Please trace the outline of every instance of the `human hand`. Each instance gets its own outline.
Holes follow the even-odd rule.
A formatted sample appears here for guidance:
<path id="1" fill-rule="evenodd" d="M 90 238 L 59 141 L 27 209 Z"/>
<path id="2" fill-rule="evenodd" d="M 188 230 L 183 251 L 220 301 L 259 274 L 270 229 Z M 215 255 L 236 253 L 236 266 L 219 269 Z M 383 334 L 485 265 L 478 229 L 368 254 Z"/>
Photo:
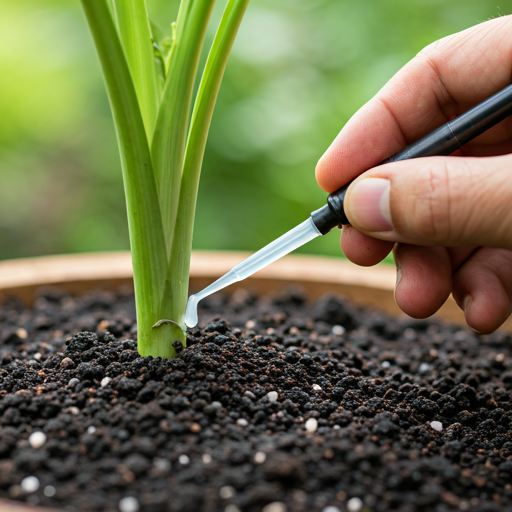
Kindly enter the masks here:
<path id="1" fill-rule="evenodd" d="M 415 318 L 425 318 L 435 313 L 452 293 L 459 306 L 464 310 L 467 324 L 478 332 L 487 333 L 496 329 L 508 318 L 512 309 L 512 154 L 512 116 L 506 119 L 449 157 L 430 157 L 375 166 L 391 155 L 510 84 L 512 73 L 512 15 L 489 21 L 429 45 L 391 79 L 385 87 L 352 117 L 317 164 L 316 175 L 320 186 L 329 193 L 358 177 L 348 190 L 344 204 L 346 213 L 352 225 L 343 228 L 340 245 L 348 259 L 362 266 L 374 265 L 386 257 L 393 247 L 397 268 L 396 302 L 404 312 Z"/>

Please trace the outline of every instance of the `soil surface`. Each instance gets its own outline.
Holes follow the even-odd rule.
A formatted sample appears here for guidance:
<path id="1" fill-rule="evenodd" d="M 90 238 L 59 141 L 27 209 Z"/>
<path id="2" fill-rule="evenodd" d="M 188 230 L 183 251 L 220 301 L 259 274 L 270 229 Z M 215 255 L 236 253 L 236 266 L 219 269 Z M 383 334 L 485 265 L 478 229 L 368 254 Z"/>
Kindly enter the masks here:
<path id="1" fill-rule="evenodd" d="M 299 289 L 259 300 L 243 289 L 230 296 L 214 295 L 199 310 L 204 328 L 189 331 L 187 347 L 173 361 L 138 357 L 133 298 L 129 293 L 114 294 L 99 292 L 74 298 L 55 291 L 42 292 L 31 310 L 12 300 L 0 308 L 0 497 L 76 511 L 171 512 L 280 512 L 512 510 L 512 337 L 502 333 L 484 336 L 436 321 L 414 321 L 408 318 L 394 319 L 377 312 L 360 310 L 339 297 L 329 296 L 309 305 Z"/>

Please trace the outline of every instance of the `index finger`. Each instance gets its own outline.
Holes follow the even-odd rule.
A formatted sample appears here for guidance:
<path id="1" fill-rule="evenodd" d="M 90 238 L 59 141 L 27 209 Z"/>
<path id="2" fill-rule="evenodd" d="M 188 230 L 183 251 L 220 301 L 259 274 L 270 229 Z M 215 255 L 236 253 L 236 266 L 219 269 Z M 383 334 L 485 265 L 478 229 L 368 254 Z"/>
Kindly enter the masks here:
<path id="1" fill-rule="evenodd" d="M 453 116 L 459 115 L 509 84 L 511 80 L 512 70 L 512 15 L 491 20 L 443 39 L 427 47 L 397 73 L 380 91 L 351 118 L 317 164 L 316 175 L 319 185 L 328 192 L 332 192 L 382 161 L 446 122 Z M 478 144 L 502 144 L 512 137 L 512 118 L 507 119 L 476 139 Z"/>

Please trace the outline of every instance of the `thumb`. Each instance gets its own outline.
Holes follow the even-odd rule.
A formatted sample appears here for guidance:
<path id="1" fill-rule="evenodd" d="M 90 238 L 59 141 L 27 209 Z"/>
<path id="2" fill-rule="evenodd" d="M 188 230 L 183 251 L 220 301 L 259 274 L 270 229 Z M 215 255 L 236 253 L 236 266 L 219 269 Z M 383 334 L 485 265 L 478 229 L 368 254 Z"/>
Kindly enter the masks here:
<path id="1" fill-rule="evenodd" d="M 345 213 L 354 227 L 375 238 L 418 245 L 450 246 L 475 245 L 512 249 L 512 155 L 478 158 L 462 157 L 433 157 L 410 160 L 382 165 L 363 174 L 349 187 L 345 200 Z"/>

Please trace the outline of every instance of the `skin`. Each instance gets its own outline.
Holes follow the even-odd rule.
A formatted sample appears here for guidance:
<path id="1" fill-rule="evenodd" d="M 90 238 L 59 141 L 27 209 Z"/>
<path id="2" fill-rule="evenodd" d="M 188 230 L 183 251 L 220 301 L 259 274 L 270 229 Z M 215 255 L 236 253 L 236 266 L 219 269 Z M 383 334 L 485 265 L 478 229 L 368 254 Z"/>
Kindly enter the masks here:
<path id="1" fill-rule="evenodd" d="M 316 171 L 317 181 L 325 191 L 332 192 L 357 177 L 347 193 L 345 208 L 352 225 L 343 228 L 340 245 L 348 259 L 362 266 L 376 265 L 393 250 L 397 265 L 396 302 L 405 313 L 416 318 L 427 318 L 439 309 L 451 293 L 465 314 L 467 324 L 477 332 L 488 333 L 498 328 L 512 313 L 512 115 L 449 157 L 431 157 L 377 166 L 381 161 L 510 84 L 512 80 L 512 15 L 489 21 L 429 45 L 393 77 L 382 90 L 351 118 L 318 163 Z M 376 227 L 368 225 L 368 196 L 363 197 L 357 184 L 368 177 L 390 180 L 389 203 L 384 200 L 392 225 L 384 221 Z"/>

